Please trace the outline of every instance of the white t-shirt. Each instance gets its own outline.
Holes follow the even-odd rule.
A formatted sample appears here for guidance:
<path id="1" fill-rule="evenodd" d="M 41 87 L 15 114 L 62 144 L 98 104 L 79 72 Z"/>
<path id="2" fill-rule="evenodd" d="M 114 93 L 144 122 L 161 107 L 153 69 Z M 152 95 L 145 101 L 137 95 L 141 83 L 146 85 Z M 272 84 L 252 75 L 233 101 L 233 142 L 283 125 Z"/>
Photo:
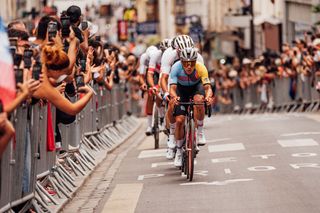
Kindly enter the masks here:
<path id="1" fill-rule="evenodd" d="M 177 51 L 171 47 L 167 48 L 162 55 L 161 62 L 161 73 L 167 74 L 169 75 L 171 68 L 175 61 L 179 59 Z M 204 64 L 204 61 L 202 56 L 198 53 L 197 61 L 203 64 Z"/>

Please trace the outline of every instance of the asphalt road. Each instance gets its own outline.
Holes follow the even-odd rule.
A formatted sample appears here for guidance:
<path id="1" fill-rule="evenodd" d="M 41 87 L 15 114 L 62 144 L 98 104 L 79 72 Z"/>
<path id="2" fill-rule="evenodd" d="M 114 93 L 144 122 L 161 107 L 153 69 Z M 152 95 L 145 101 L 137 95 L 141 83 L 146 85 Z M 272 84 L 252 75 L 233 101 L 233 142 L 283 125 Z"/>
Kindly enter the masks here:
<path id="1" fill-rule="evenodd" d="M 154 150 L 152 137 L 147 138 L 129 151 L 127 155 L 123 160 L 101 205 L 98 210 L 102 212 L 173 213 L 182 212 L 186 213 L 197 212 L 237 213 L 278 212 L 290 213 L 313 212 L 320 212 L 320 130 L 319 115 L 287 114 L 266 114 L 262 115 L 249 115 L 215 116 L 206 120 L 205 125 L 208 144 L 202 148 L 197 157 L 195 167 L 196 173 L 192 182 L 188 182 L 178 169 L 173 166 L 173 162 L 165 159 L 165 140 L 164 136 L 159 150 Z"/>

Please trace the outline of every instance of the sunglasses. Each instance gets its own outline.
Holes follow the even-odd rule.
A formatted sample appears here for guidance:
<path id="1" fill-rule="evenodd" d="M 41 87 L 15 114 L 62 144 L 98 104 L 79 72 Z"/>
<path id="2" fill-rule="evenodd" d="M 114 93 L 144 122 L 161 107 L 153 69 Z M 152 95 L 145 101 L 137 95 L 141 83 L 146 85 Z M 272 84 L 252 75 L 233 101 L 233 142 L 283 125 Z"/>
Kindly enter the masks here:
<path id="1" fill-rule="evenodd" d="M 190 67 L 188 66 L 193 67 L 196 65 L 196 61 L 182 61 L 183 68 L 184 67 Z"/>

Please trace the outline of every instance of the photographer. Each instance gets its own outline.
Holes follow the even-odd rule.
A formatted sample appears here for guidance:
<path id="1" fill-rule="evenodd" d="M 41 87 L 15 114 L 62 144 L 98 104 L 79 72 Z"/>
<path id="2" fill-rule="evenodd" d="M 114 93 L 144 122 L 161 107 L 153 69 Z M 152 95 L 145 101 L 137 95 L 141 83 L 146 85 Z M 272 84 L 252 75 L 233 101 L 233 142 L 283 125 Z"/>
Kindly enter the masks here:
<path id="1" fill-rule="evenodd" d="M 79 40 L 80 42 L 80 49 L 85 53 L 87 53 L 89 45 L 88 44 L 89 35 L 89 31 L 88 27 L 82 30 L 79 29 L 79 26 L 82 20 L 81 10 L 80 7 L 73 5 L 67 9 L 66 14 L 70 19 L 70 22 L 73 30 L 76 36 Z"/>

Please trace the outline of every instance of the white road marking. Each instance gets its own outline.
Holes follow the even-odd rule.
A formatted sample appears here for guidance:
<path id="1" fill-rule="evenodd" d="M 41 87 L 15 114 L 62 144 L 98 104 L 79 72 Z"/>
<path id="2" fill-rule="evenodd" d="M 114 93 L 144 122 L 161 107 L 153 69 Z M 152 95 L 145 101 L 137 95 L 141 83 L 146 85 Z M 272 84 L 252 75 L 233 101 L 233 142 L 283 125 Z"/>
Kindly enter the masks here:
<path id="1" fill-rule="evenodd" d="M 320 132 L 298 132 L 294 133 L 289 133 L 283 134 L 280 136 L 287 137 L 292 136 L 307 135 L 319 135 L 320 133 Z"/>
<path id="2" fill-rule="evenodd" d="M 296 164 L 291 164 L 289 165 L 295 169 L 306 168 L 320 168 L 320 165 L 316 163 L 298 163 Z"/>
<path id="3" fill-rule="evenodd" d="M 110 197 L 106 204 L 104 205 L 102 213 L 103 212 L 124 213 L 134 213 L 136 207 L 143 187 L 143 184 L 139 183 L 137 184 L 117 184 Z"/>
<path id="4" fill-rule="evenodd" d="M 246 182 L 255 180 L 253 179 L 231 179 L 229 180 L 220 181 L 206 182 L 199 182 L 183 183 L 179 185 L 183 186 L 198 185 L 215 185 L 219 186 L 226 185 L 239 182 Z"/>
<path id="5" fill-rule="evenodd" d="M 141 181 L 145 179 L 156 178 L 166 176 L 163 174 L 145 174 L 147 175 L 142 175 L 138 176 L 137 180 Z"/>
<path id="6" fill-rule="evenodd" d="M 245 150 L 245 148 L 243 144 L 241 143 L 231 143 L 233 144 L 228 144 L 214 145 L 210 145 L 208 148 L 209 152 L 221 152 L 232 151 Z"/>
<path id="7" fill-rule="evenodd" d="M 146 158 L 159 157 L 166 156 L 166 149 L 158 149 L 156 150 L 147 150 L 141 151 L 138 157 L 139 158 Z"/>
<path id="8" fill-rule="evenodd" d="M 235 157 L 226 157 L 228 158 L 223 158 L 211 159 L 212 164 L 213 163 L 217 163 L 230 162 L 236 162 L 237 161 Z"/>
<path id="9" fill-rule="evenodd" d="M 227 168 L 228 169 L 224 169 L 225 174 L 231 174 L 231 169 Z"/>
<path id="10" fill-rule="evenodd" d="M 222 139 L 217 139 L 207 140 L 207 143 L 212 143 L 226 141 L 231 140 L 231 138 L 220 138 Z"/>
<path id="11" fill-rule="evenodd" d="M 318 155 L 315 153 L 296 153 L 291 155 L 293 157 L 314 157 Z"/>
<path id="12" fill-rule="evenodd" d="M 274 154 L 264 154 L 262 155 L 252 155 L 252 157 L 260 157 L 262 159 L 269 159 L 269 157 L 277 156 Z"/>
<path id="13" fill-rule="evenodd" d="M 174 165 L 174 162 L 170 161 L 172 162 L 163 162 L 153 163 L 151 164 L 151 168 L 157 168 L 155 167 L 161 166 Z M 197 163 L 196 159 L 194 162 L 195 166 Z"/>
<path id="14" fill-rule="evenodd" d="M 276 168 L 272 166 L 254 166 L 256 167 L 251 167 L 247 169 L 250 171 L 260 172 L 263 171 L 268 171 L 275 170 Z"/>
<path id="15" fill-rule="evenodd" d="M 310 138 L 305 138 L 307 139 L 296 139 L 282 140 L 278 140 L 278 143 L 283 147 L 296 147 L 313 146 L 318 146 L 319 144 L 314 140 Z"/>

